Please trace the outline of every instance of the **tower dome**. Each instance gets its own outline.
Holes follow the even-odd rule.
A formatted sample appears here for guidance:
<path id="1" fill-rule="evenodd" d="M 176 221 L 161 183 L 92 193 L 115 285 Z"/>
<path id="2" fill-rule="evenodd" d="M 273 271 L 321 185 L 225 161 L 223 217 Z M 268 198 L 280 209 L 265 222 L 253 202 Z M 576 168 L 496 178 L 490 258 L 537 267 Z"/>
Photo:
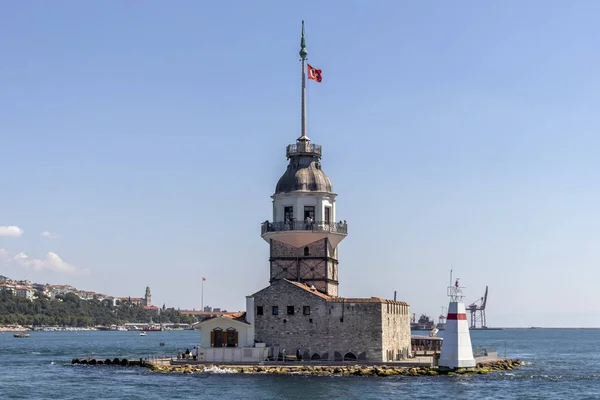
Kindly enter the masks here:
<path id="1" fill-rule="evenodd" d="M 295 145 L 288 146 L 287 155 L 290 160 L 286 170 L 279 180 L 276 186 L 275 194 L 294 192 L 298 191 L 309 192 L 316 192 L 333 193 L 332 184 L 330 180 L 321 168 L 321 164 L 319 160 L 321 152 L 321 146 L 310 144 L 310 141 L 303 142 L 299 142 Z"/>

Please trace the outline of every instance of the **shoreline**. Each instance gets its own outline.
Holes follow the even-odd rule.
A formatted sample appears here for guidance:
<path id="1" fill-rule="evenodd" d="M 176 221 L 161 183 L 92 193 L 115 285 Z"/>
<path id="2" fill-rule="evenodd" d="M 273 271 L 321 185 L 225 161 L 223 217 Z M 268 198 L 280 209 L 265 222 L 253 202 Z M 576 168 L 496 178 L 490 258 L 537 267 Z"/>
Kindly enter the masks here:
<path id="1" fill-rule="evenodd" d="M 207 363 L 201 364 L 166 365 L 162 363 L 148 363 L 149 372 L 158 373 L 179 373 L 188 374 L 217 372 L 258 374 L 258 373 L 279 375 L 286 374 L 298 374 L 322 376 L 340 375 L 347 376 L 376 376 L 380 377 L 393 376 L 429 376 L 475 374 L 487 374 L 493 372 L 512 370 L 524 366 L 524 362 L 518 359 L 498 359 L 480 362 L 473 368 L 461 368 L 454 370 L 436 367 L 413 367 L 389 364 L 381 365 L 295 365 L 291 364 L 285 365 L 243 365 Z"/>

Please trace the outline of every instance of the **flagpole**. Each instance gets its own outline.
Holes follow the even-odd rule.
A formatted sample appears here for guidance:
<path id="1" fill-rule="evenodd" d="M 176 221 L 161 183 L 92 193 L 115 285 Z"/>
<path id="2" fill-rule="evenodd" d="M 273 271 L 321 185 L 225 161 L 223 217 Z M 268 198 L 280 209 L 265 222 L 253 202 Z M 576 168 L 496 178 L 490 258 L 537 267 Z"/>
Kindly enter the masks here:
<path id="1" fill-rule="evenodd" d="M 301 108 L 301 137 L 297 140 L 302 141 L 307 141 L 309 140 L 306 134 L 306 58 L 307 54 L 306 45 L 304 34 L 304 21 L 302 21 L 302 25 L 301 48 L 299 54 L 301 56 L 302 76 Z"/>
<path id="2" fill-rule="evenodd" d="M 204 311 L 203 302 L 203 289 L 204 279 L 202 276 L 201 287 L 201 310 L 199 311 Z"/>

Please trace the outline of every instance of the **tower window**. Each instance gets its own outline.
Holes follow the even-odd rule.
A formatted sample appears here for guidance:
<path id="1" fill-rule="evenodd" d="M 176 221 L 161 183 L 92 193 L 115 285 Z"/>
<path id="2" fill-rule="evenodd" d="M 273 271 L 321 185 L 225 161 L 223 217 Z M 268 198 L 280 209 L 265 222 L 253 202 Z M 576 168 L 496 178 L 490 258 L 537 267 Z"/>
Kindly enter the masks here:
<path id="1" fill-rule="evenodd" d="M 324 212 L 324 222 L 325 222 L 329 224 L 331 221 L 331 207 L 325 207 Z"/>
<path id="2" fill-rule="evenodd" d="M 284 221 L 287 222 L 291 222 L 293 219 L 293 206 L 286 206 L 288 207 L 284 207 Z"/>
<path id="3" fill-rule="evenodd" d="M 309 218 L 313 221 L 314 221 L 315 211 L 315 207 L 313 206 L 305 206 L 304 209 L 304 221 L 307 221 L 308 217 Z"/>
<path id="4" fill-rule="evenodd" d="M 304 250 L 304 256 L 308 256 L 310 255 L 310 251 L 309 247 L 305 247 Z"/>
<path id="5" fill-rule="evenodd" d="M 294 306 L 287 306 L 287 315 L 294 315 Z"/>
<path id="6" fill-rule="evenodd" d="M 272 309 L 272 315 L 278 315 L 278 306 L 273 306 Z"/>
<path id="7" fill-rule="evenodd" d="M 256 315 L 263 315 L 263 306 L 257 306 L 256 309 Z"/>
<path id="8" fill-rule="evenodd" d="M 310 315 L 310 306 L 303 306 L 303 314 L 306 315 Z"/>

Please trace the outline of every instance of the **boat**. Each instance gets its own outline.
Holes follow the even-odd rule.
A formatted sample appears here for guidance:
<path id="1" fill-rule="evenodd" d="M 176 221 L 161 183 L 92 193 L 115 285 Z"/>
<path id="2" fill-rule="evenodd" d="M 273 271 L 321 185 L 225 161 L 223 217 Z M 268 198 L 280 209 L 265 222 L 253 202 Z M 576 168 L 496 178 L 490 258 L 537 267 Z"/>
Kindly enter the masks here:
<path id="1" fill-rule="evenodd" d="M 148 334 L 146 332 L 142 332 L 138 335 L 142 336 L 146 336 Z"/>
<path id="2" fill-rule="evenodd" d="M 17 333 L 13 334 L 13 337 L 18 338 L 26 338 L 30 337 L 30 334 L 28 334 L 24 332 L 19 332 L 21 333 Z"/>
<path id="3" fill-rule="evenodd" d="M 435 328 L 435 324 L 433 320 L 429 319 L 431 318 L 424 314 L 422 314 L 417 322 L 416 319 L 415 321 L 416 317 L 414 313 L 411 319 L 411 330 L 426 330 L 430 331 Z"/>

